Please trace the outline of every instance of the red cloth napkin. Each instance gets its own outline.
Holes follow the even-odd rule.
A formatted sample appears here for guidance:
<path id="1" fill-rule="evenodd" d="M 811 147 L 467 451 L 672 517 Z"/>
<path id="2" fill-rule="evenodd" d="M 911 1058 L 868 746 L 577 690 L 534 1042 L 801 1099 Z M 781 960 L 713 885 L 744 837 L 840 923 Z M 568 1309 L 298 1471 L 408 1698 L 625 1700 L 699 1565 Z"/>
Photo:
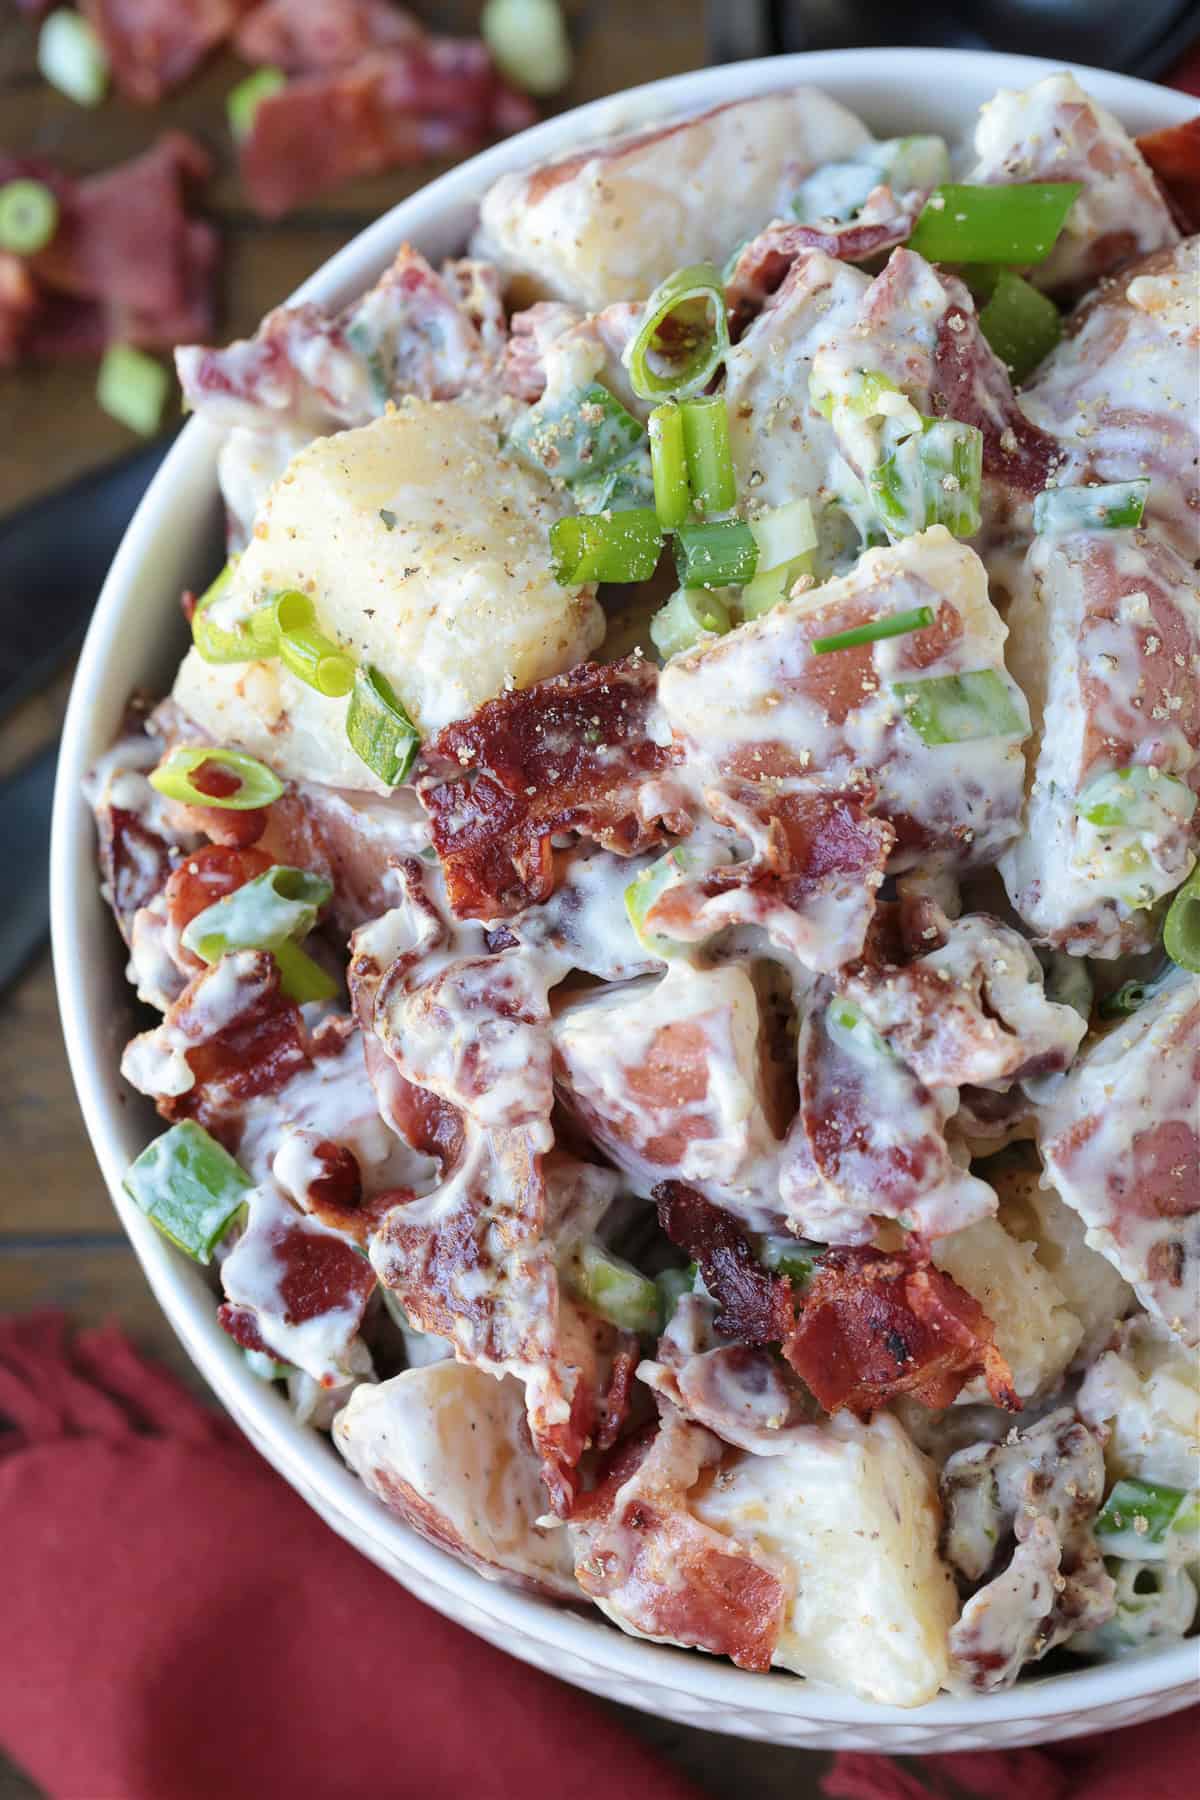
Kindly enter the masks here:
<path id="1" fill-rule="evenodd" d="M 0 1744 L 57 1800 L 539 1800 L 551 1790 L 555 1800 L 701 1800 L 698 1791 L 584 1695 L 510 1659 L 425 1608 L 333 1534 L 226 1422 L 139 1354 L 114 1326 L 70 1340 L 61 1315 L 43 1313 L 0 1322 L 0 1499 Z M 1200 1712 L 1060 1749 L 928 1757 L 905 1767 L 880 1757 L 840 1755 L 824 1781 L 829 1800 L 1131 1800 L 1193 1800 L 1200 1743 Z"/>

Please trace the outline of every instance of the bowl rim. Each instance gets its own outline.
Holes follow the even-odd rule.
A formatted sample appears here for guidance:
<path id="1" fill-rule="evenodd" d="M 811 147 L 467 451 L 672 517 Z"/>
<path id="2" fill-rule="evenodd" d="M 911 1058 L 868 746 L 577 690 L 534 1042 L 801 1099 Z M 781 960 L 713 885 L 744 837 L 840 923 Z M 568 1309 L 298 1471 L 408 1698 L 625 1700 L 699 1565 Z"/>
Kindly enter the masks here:
<path id="1" fill-rule="evenodd" d="M 601 1671 L 621 1684 L 623 1699 L 653 1708 L 655 1693 L 670 1690 L 712 1710 L 702 1722 L 729 1730 L 729 1714 L 770 1729 L 770 1720 L 894 1729 L 899 1747 L 907 1727 L 985 1728 L 993 1723 L 1059 1719 L 1181 1689 L 1194 1679 L 1194 1646 L 1187 1643 L 1125 1661 L 1032 1680 L 990 1697 L 940 1697 L 913 1709 L 882 1705 L 789 1673 L 750 1674 L 716 1658 L 624 1635 L 597 1614 L 574 1611 L 484 1576 L 418 1536 L 386 1510 L 317 1433 L 296 1423 L 282 1397 L 255 1376 L 217 1323 L 210 1293 L 196 1285 L 194 1267 L 158 1233 L 123 1191 L 122 1095 L 113 1078 L 112 1045 L 88 992 L 97 984 L 88 960 L 97 889 L 92 821 L 80 789 L 83 775 L 102 749 L 94 719 L 97 696 L 113 675 L 117 629 L 131 607 L 138 571 L 172 527 L 179 496 L 215 493 L 213 462 L 222 433 L 194 419 L 180 433 L 136 511 L 101 590 L 75 674 L 61 741 L 52 821 L 51 929 L 58 1002 L 70 1069 L 86 1128 L 111 1197 L 157 1300 L 190 1356 L 229 1412 L 276 1469 L 343 1535 L 400 1580 L 406 1568 L 420 1584 L 452 1595 L 461 1612 L 490 1619 L 504 1648 L 531 1661 L 527 1638 L 551 1655 Z M 805 53 L 686 72 L 585 104 L 533 127 L 443 174 L 375 220 L 317 270 L 289 297 L 339 305 L 371 282 L 407 237 L 419 243 L 457 212 L 465 227 L 482 192 L 499 175 L 615 132 L 798 83 L 869 86 L 881 98 L 918 89 L 936 63 L 946 78 L 984 73 L 991 87 L 1020 86 L 1069 67 L 1111 111 L 1167 126 L 1193 116 L 1192 97 L 1130 77 L 1039 58 L 970 50 L 934 50 L 903 47 Z"/>

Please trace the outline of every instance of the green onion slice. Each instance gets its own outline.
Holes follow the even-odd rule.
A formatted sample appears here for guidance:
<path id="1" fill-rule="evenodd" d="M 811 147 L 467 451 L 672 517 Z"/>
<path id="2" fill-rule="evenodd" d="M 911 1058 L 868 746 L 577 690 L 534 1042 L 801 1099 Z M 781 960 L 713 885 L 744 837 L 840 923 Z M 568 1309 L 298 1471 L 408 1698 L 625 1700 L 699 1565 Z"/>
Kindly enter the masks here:
<path id="1" fill-rule="evenodd" d="M 748 520 L 758 551 L 758 564 L 764 570 L 773 570 L 815 550 L 819 541 L 809 501 L 801 497 L 776 508 L 765 510 Z"/>
<path id="2" fill-rule="evenodd" d="M 672 1267 L 661 1271 L 654 1277 L 660 1298 L 661 1320 L 664 1329 L 669 1324 L 680 1301 L 686 1295 L 693 1292 L 698 1265 L 692 1263 L 683 1268 Z"/>
<path id="3" fill-rule="evenodd" d="M 1176 893 L 1167 912 L 1164 928 L 1164 948 L 1173 963 L 1193 973 L 1200 973 L 1200 863 Z"/>
<path id="4" fill-rule="evenodd" d="M 1181 1561 L 1194 1557 L 1199 1546 L 1187 1543 L 1200 1529 L 1200 1495 L 1169 1485 L 1132 1478 L 1117 1480 L 1094 1523 L 1094 1535 L 1104 1554 L 1139 1561 L 1163 1561 L 1179 1551 Z"/>
<path id="5" fill-rule="evenodd" d="M 679 405 L 669 401 L 655 408 L 648 419 L 655 511 L 664 530 L 676 529 L 691 518 L 692 499 L 685 452 L 683 414 Z"/>
<path id="6" fill-rule="evenodd" d="M 763 1237 L 760 1244 L 759 1259 L 768 1269 L 786 1275 L 799 1287 L 807 1287 L 827 1246 L 781 1234 L 771 1234 Z"/>
<path id="7" fill-rule="evenodd" d="M 618 1327 L 642 1335 L 656 1333 L 660 1326 L 662 1310 L 659 1291 L 654 1282 L 598 1242 L 590 1241 L 582 1245 L 577 1258 L 568 1265 L 565 1274 L 568 1287 L 583 1304 Z"/>
<path id="8" fill-rule="evenodd" d="M 1014 384 L 1021 384 L 1062 338 L 1062 321 L 1055 303 L 1012 271 L 1007 269 L 999 271 L 987 302 L 979 315 L 980 329 L 992 348 L 1009 369 Z"/>
<path id="9" fill-rule="evenodd" d="M 152 436 L 160 426 L 169 388 L 169 374 L 161 364 L 128 344 L 112 344 L 105 352 L 98 372 L 96 392 L 98 404 L 106 413 L 139 435 Z"/>
<path id="10" fill-rule="evenodd" d="M 523 461 L 568 484 L 603 473 L 630 457 L 646 437 L 643 427 L 605 387 L 596 382 L 572 390 L 555 400 L 542 400 L 519 419 L 507 436 L 507 447 Z"/>
<path id="11" fill-rule="evenodd" d="M 248 1367 L 258 1379 L 268 1382 L 287 1379 L 294 1371 L 294 1365 L 280 1361 L 263 1352 L 246 1349 L 243 1353 Z"/>
<path id="12" fill-rule="evenodd" d="M 278 635 L 273 608 L 269 606 L 256 607 L 247 618 L 238 621 L 231 627 L 220 626 L 212 617 L 212 608 L 226 595 L 239 558 L 233 557 L 198 601 L 192 619 L 193 644 L 203 659 L 213 664 L 235 663 L 262 659 L 277 654 Z"/>
<path id="13" fill-rule="evenodd" d="M 51 13 L 44 22 L 38 39 L 37 58 L 39 71 L 50 84 L 80 105 L 95 106 L 104 98 L 108 86 L 109 62 L 103 44 L 91 24 L 76 12 L 63 9 Z"/>
<path id="14" fill-rule="evenodd" d="M 662 545 L 662 532 L 656 513 L 650 508 L 636 508 L 611 514 L 570 516 L 557 521 L 550 530 L 550 543 L 555 576 L 561 585 L 572 586 L 595 582 L 629 583 L 647 580 L 655 571 Z"/>
<path id="15" fill-rule="evenodd" d="M 516 86 L 534 95 L 551 95 L 567 85 L 571 74 L 571 48 L 558 0 L 488 0 L 480 19 L 480 32 L 502 74 Z"/>
<path id="16" fill-rule="evenodd" d="M 793 585 L 801 576 L 813 574 L 813 558 L 812 553 L 798 556 L 789 561 L 757 573 L 742 589 L 738 597 L 739 610 L 744 621 L 750 621 L 763 616 L 788 599 Z"/>
<path id="17" fill-rule="evenodd" d="M 641 398 L 654 400 L 697 393 L 707 385 L 729 351 L 729 332 L 721 275 L 713 265 L 706 263 L 679 270 L 661 283 L 646 303 L 639 329 L 623 355 L 635 393 Z"/>
<path id="18" fill-rule="evenodd" d="M 869 472 L 867 484 L 872 503 L 892 538 L 910 536 L 938 523 L 946 526 L 957 538 L 969 538 L 979 530 L 981 521 L 982 431 L 951 419 L 922 418 L 920 431 L 907 434 L 875 469 Z"/>
<path id="19" fill-rule="evenodd" d="M 892 1055 L 885 1041 L 855 1005 L 843 996 L 835 995 L 829 1002 L 825 1012 L 824 1025 L 829 1038 L 845 1053 L 856 1059 L 866 1057 L 871 1059 L 888 1058 Z"/>
<path id="20" fill-rule="evenodd" d="M 250 949 L 276 949 L 288 939 L 307 936 L 314 927 L 321 908 L 327 904 L 333 892 L 331 881 L 293 866 L 275 865 L 199 912 L 184 929 L 181 940 L 186 948 L 210 965 L 229 952 Z"/>
<path id="21" fill-rule="evenodd" d="M 1045 489 L 1034 499 L 1034 530 L 1041 535 L 1053 535 L 1077 531 L 1132 528 L 1141 524 L 1150 485 L 1148 478 L 1137 478 L 1127 482 L 1078 487 Z"/>
<path id="22" fill-rule="evenodd" d="M 724 520 L 680 526 L 675 535 L 675 558 L 680 583 L 683 589 L 743 585 L 752 579 L 757 569 L 758 549 L 749 525 L 740 520 Z"/>
<path id="23" fill-rule="evenodd" d="M 1079 182 L 983 186 L 944 183 L 933 191 L 906 246 L 934 263 L 998 263 L 1023 266 L 1044 261 L 1053 247 L 1082 186 Z"/>
<path id="24" fill-rule="evenodd" d="M 17 255 L 31 255 L 44 248 L 54 236 L 59 216 L 58 202 L 52 190 L 42 182 L 22 178 L 9 181 L 0 186 L 0 249 Z"/>
<path id="25" fill-rule="evenodd" d="M 278 653 L 285 666 L 300 680 L 328 698 L 342 698 L 350 692 L 355 679 L 355 664 L 336 642 L 324 635 L 315 625 L 316 609 L 311 597 L 299 590 L 283 590 L 272 597 L 272 606 L 277 633 Z"/>
<path id="26" fill-rule="evenodd" d="M 172 1241 L 200 1263 L 210 1263 L 214 1248 L 234 1221 L 253 1183 L 248 1175 L 215 1139 L 194 1121 L 185 1119 L 151 1142 L 126 1172 L 122 1185 L 143 1213 Z"/>
<path id="27" fill-rule="evenodd" d="M 896 683 L 893 688 L 903 707 L 906 721 L 927 746 L 968 742 L 999 736 L 1026 736 L 1030 727 L 1027 705 L 1019 691 L 996 670 L 984 670 Z"/>
<path id="28" fill-rule="evenodd" d="M 729 608 L 719 596 L 708 590 L 679 588 L 650 621 L 649 634 L 655 647 L 665 660 L 691 649 L 706 635 L 723 635 L 730 630 L 732 622 Z"/>
<path id="29" fill-rule="evenodd" d="M 702 516 L 730 512 L 736 503 L 737 495 L 729 430 L 727 405 L 723 393 L 684 402 L 681 407 L 683 439 L 688 481 L 695 507 Z"/>
<path id="30" fill-rule="evenodd" d="M 926 628 L 934 622 L 934 612 L 928 605 L 900 612 L 827 637 L 814 638 L 809 645 L 813 655 L 828 654 L 912 633 Z"/>
<path id="31" fill-rule="evenodd" d="M 1103 773 L 1089 782 L 1076 799 L 1075 810 L 1080 819 L 1099 828 L 1158 832 L 1168 823 L 1188 824 L 1197 809 L 1197 796 L 1182 780 L 1143 764 Z"/>
<path id="32" fill-rule="evenodd" d="M 649 509 L 654 504 L 654 494 L 648 445 L 628 460 L 596 476 L 575 481 L 571 491 L 580 513 L 591 514 Z"/>
<path id="33" fill-rule="evenodd" d="M 667 889 L 683 881 L 694 867 L 694 859 L 685 849 L 675 847 L 644 870 L 625 888 L 624 897 L 628 916 L 639 943 L 654 955 L 666 959 L 679 954 L 683 947 L 679 942 L 648 928 L 647 919 L 650 912 Z"/>
<path id="34" fill-rule="evenodd" d="M 394 787 L 406 780 L 420 747 L 420 736 L 393 688 L 381 671 L 369 665 L 358 668 L 346 718 L 346 733 L 351 746 L 364 764 L 387 786 Z"/>
<path id="35" fill-rule="evenodd" d="M 186 804 L 233 810 L 249 810 L 270 805 L 284 792 L 284 785 L 266 765 L 240 751 L 212 746 L 177 746 L 149 776 L 150 784 L 168 798 Z"/>
<path id="36" fill-rule="evenodd" d="M 282 90 L 286 84 L 286 76 L 280 68 L 272 66 L 262 66 L 239 83 L 227 94 L 226 107 L 230 128 L 234 139 L 239 142 L 248 136 L 253 126 L 255 116 L 261 102 Z"/>
<path id="37" fill-rule="evenodd" d="M 1174 974 L 1174 965 L 1168 960 L 1154 975 L 1140 979 L 1131 979 L 1101 1000 L 1097 1009 L 1100 1017 L 1107 1020 L 1130 1016 L 1147 1003 Z"/>
<path id="38" fill-rule="evenodd" d="M 295 943 L 288 940 L 277 945 L 272 952 L 280 977 L 281 992 L 298 1004 L 326 1001 L 339 993 L 338 985 L 328 972 Z"/>

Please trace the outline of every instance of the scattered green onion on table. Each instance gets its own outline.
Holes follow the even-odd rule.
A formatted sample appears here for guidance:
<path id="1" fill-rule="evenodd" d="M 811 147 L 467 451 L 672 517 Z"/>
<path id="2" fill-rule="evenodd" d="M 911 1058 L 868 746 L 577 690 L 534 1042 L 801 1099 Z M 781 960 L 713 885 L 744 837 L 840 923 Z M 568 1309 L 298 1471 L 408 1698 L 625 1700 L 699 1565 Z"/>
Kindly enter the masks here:
<path id="1" fill-rule="evenodd" d="M 108 347 L 101 361 L 97 377 L 96 394 L 98 404 L 111 417 L 140 435 L 150 437 L 159 429 L 169 392 L 170 378 L 166 369 L 151 357 L 129 344 L 115 343 Z"/>
<path id="2" fill-rule="evenodd" d="M 38 40 L 37 57 L 39 71 L 52 86 L 78 104 L 91 107 L 101 103 L 107 91 L 109 76 L 108 57 L 101 41 L 90 22 L 73 11 L 61 9 L 49 14 L 42 25 Z"/>
<path id="3" fill-rule="evenodd" d="M 52 242 L 60 217 L 58 203 L 52 190 L 43 183 L 32 179 L 19 178 L 0 184 L 0 250 L 22 256 L 35 254 Z"/>
<path id="4" fill-rule="evenodd" d="M 226 97 L 226 108 L 231 132 L 237 142 L 249 135 L 254 123 L 254 119 L 261 102 L 281 91 L 286 85 L 286 75 L 282 69 L 271 66 L 264 66 L 257 69 L 234 87 Z"/>

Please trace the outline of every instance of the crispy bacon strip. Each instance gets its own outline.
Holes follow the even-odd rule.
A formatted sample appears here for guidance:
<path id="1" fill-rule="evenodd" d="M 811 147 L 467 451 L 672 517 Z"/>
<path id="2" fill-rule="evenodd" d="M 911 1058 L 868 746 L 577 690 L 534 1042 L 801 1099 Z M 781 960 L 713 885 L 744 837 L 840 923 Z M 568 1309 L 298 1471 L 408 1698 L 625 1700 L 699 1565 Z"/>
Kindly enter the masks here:
<path id="1" fill-rule="evenodd" d="M 686 1499 L 706 1468 L 718 1462 L 723 1451 L 719 1440 L 665 1406 L 660 1425 L 648 1427 L 616 1449 L 597 1487 L 578 1501 L 570 1521 L 579 1584 L 625 1627 L 647 1636 L 728 1656 L 741 1667 L 762 1672 L 769 1669 L 791 1597 L 789 1584 L 777 1570 L 731 1538 L 701 1523 L 689 1513 Z"/>
<path id="2" fill-rule="evenodd" d="M 125 98 L 151 106 L 183 83 L 203 61 L 232 31 L 240 16 L 254 0 L 157 0 L 81 0 L 81 10 L 95 29 L 107 53 L 116 84 Z"/>
<path id="3" fill-rule="evenodd" d="M 1138 149 L 1149 165 L 1164 191 L 1169 205 L 1181 230 L 1188 235 L 1200 231 L 1200 114 L 1184 123 L 1142 135 L 1135 140 Z"/>
<path id="4" fill-rule="evenodd" d="M 662 824 L 642 818 L 638 805 L 642 789 L 676 761 L 678 752 L 655 741 L 649 729 L 657 682 L 655 667 L 631 657 L 612 665 L 584 664 L 567 673 L 484 704 L 468 719 L 448 725 L 425 750 L 430 772 L 418 790 L 432 821 L 433 840 L 441 859 L 451 905 L 459 917 L 494 918 L 547 899 L 554 886 L 552 839 L 574 830 L 627 857 L 662 840 Z M 666 819 L 666 829 L 685 832 L 686 819 Z"/>
<path id="5" fill-rule="evenodd" d="M 794 1329 L 783 1347 L 785 1355 L 824 1409 L 834 1412 L 847 1408 L 864 1418 L 902 1392 L 934 1410 L 948 1406 L 968 1380 L 982 1371 L 994 1403 L 1012 1412 L 1021 1408 L 1008 1365 L 994 1344 L 992 1325 L 974 1298 L 944 1273 L 912 1252 L 887 1254 L 870 1247 L 828 1250 L 804 1296 Z"/>
<path id="6" fill-rule="evenodd" d="M 856 265 L 903 244 L 911 234 L 924 196 L 916 193 L 900 201 L 886 188 L 879 188 L 867 201 L 864 213 L 870 215 L 842 223 L 830 221 L 810 223 L 776 220 L 741 249 L 725 289 L 734 337 L 739 337 L 752 318 L 781 286 L 794 263 L 808 251 L 820 251 L 841 262 Z"/>
<path id="7" fill-rule="evenodd" d="M 793 1328 L 792 1289 L 788 1277 L 771 1273 L 758 1261 L 743 1231 L 728 1212 L 710 1203 L 698 1191 L 679 1181 L 666 1181 L 653 1190 L 662 1229 L 673 1243 L 699 1264 L 705 1285 L 721 1307 L 714 1322 L 717 1332 L 751 1345 L 774 1343 L 788 1338 Z"/>

